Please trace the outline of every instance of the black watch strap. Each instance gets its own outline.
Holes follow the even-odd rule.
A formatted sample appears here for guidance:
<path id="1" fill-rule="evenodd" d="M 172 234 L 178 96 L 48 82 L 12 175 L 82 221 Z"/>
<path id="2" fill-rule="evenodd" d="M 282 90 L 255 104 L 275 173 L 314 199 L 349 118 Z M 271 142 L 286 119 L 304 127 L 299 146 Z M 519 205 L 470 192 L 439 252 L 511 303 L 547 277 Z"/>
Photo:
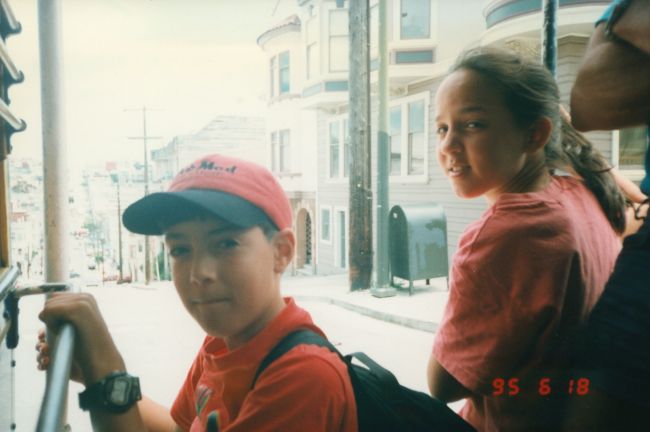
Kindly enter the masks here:
<path id="1" fill-rule="evenodd" d="M 123 413 L 129 410 L 141 397 L 139 378 L 131 375 L 124 371 L 116 371 L 109 374 L 98 382 L 87 387 L 83 392 L 79 393 L 79 405 L 82 410 L 102 409 L 112 413 Z"/>

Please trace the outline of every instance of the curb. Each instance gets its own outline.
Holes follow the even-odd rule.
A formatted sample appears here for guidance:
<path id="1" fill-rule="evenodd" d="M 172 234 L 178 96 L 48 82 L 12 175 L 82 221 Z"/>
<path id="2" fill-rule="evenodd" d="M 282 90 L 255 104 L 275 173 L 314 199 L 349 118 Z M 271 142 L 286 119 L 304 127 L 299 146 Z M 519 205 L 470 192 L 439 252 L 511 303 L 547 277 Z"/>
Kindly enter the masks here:
<path id="1" fill-rule="evenodd" d="M 312 301 L 316 301 L 335 305 L 354 312 L 377 319 L 406 327 L 431 333 L 435 333 L 438 327 L 438 323 L 406 317 L 379 311 L 355 304 L 330 297 L 303 295 L 293 295 L 292 297 L 297 300 Z"/>
<path id="2" fill-rule="evenodd" d="M 436 333 L 439 324 L 435 322 L 417 319 L 380 311 L 346 301 L 326 296 L 310 295 L 291 295 L 295 300 L 314 301 L 334 305 L 362 315 L 410 328 L 430 333 Z M 142 290 L 157 290 L 157 286 L 138 284 L 131 284 L 131 287 Z"/>

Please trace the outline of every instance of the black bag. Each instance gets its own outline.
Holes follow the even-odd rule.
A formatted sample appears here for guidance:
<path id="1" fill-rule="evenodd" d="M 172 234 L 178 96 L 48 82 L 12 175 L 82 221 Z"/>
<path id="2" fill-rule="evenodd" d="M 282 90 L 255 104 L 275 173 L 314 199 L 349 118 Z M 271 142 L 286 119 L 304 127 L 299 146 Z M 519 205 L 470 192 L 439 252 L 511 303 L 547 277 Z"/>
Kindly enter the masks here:
<path id="1" fill-rule="evenodd" d="M 338 354 L 347 365 L 356 400 L 359 431 L 465 431 L 475 431 L 472 427 L 443 403 L 425 393 L 416 391 L 400 385 L 394 375 L 361 352 L 354 353 L 344 356 L 327 340 L 310 330 L 303 329 L 289 334 L 272 349 L 262 361 L 256 372 L 251 389 L 255 384 L 258 377 L 271 363 L 297 345 L 308 344 L 323 346 Z M 351 363 L 354 357 L 366 366 L 365 367 Z"/>

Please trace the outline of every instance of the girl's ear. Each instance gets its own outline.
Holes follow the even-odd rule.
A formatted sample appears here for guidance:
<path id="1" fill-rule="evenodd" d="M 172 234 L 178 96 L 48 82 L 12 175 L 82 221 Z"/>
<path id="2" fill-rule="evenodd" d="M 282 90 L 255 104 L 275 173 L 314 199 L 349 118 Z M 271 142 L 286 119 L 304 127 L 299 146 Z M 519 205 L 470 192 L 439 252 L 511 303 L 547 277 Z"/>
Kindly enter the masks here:
<path id="1" fill-rule="evenodd" d="M 534 153 L 543 148 L 548 142 L 551 136 L 553 125 L 550 119 L 546 117 L 541 117 L 530 127 L 528 142 L 526 148 L 526 153 Z"/>
<path id="2" fill-rule="evenodd" d="M 274 248 L 274 271 L 277 273 L 282 273 L 292 260 L 295 252 L 296 244 L 296 240 L 293 232 L 290 228 L 286 228 L 276 233 L 271 241 Z"/>

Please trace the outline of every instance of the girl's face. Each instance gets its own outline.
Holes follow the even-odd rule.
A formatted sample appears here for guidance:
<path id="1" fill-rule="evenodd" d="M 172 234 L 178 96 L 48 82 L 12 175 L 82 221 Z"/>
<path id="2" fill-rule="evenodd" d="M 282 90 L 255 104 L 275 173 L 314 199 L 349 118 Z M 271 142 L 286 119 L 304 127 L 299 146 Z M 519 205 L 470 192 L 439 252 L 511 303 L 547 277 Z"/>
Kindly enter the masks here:
<path id="1" fill-rule="evenodd" d="M 474 71 L 461 69 L 452 73 L 443 81 L 436 95 L 437 116 L 435 120 L 437 137 L 437 151 L 439 164 L 450 180 L 455 193 L 462 198 L 484 196 L 493 203 L 501 193 L 509 192 L 517 176 L 526 164 L 528 155 L 526 149 L 530 134 L 527 130 L 516 125 L 515 121 L 495 83 Z"/>

